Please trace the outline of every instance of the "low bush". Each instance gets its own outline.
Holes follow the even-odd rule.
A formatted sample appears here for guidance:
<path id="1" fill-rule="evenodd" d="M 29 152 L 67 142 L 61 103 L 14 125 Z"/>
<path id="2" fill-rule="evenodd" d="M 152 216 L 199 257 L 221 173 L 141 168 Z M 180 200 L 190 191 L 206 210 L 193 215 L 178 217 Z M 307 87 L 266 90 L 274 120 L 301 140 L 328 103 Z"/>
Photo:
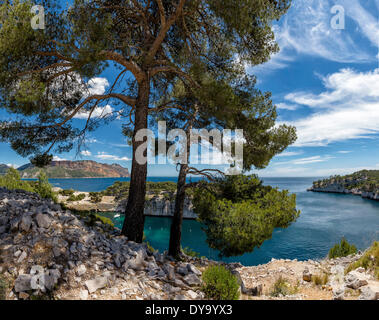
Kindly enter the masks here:
<path id="1" fill-rule="evenodd" d="M 319 286 L 321 285 L 325 285 L 327 284 L 329 280 L 329 276 L 328 274 L 324 272 L 322 275 L 313 275 L 312 277 L 312 281 L 315 285 Z"/>
<path id="2" fill-rule="evenodd" d="M 357 249 L 355 245 L 349 244 L 347 240 L 344 238 L 343 237 L 340 244 L 336 244 L 333 248 L 330 249 L 329 254 L 329 259 L 332 259 L 340 257 L 344 257 L 348 256 L 352 254 L 356 254 L 357 253 Z"/>
<path id="3" fill-rule="evenodd" d="M 11 168 L 10 167 L 4 176 L 0 176 L 0 187 L 3 187 L 12 190 L 18 189 L 30 192 L 35 192 L 34 188 L 30 182 L 28 181 L 22 181 L 19 174 L 18 170 Z"/>
<path id="4" fill-rule="evenodd" d="M 67 196 L 69 197 L 73 195 L 75 191 L 72 189 L 67 189 L 65 190 L 61 190 L 59 193 L 63 196 Z"/>
<path id="5" fill-rule="evenodd" d="M 55 202 L 57 202 L 57 196 L 55 192 L 53 190 L 52 186 L 49 182 L 47 177 L 46 172 L 41 170 L 39 175 L 39 179 L 38 182 L 35 187 L 35 191 L 43 198 L 47 199 L 51 199 Z"/>
<path id="6" fill-rule="evenodd" d="M 100 203 L 102 200 L 103 195 L 101 193 L 97 192 L 91 192 L 89 193 L 90 201 L 93 203 Z"/>
<path id="7" fill-rule="evenodd" d="M 4 176 L 0 176 L 0 186 L 8 189 L 13 190 L 17 189 L 22 190 L 29 192 L 33 192 L 39 194 L 41 198 L 50 199 L 54 201 L 57 202 L 57 196 L 48 180 L 47 176 L 45 171 L 41 170 L 39 174 L 38 181 L 27 181 L 21 180 L 20 173 L 15 168 L 10 168 Z"/>
<path id="8" fill-rule="evenodd" d="M 197 252 L 188 247 L 184 247 L 186 248 L 182 248 L 182 251 L 185 255 L 196 258 L 200 258 L 200 253 Z"/>
<path id="9" fill-rule="evenodd" d="M 203 284 L 202 290 L 205 294 L 208 299 L 221 300 L 238 300 L 240 295 L 240 286 L 236 277 L 228 270 L 223 266 L 212 266 L 207 268 L 204 272 L 202 276 Z"/>
<path id="10" fill-rule="evenodd" d="M 7 291 L 8 287 L 8 282 L 4 277 L 4 276 L 0 274 L 0 300 L 5 300 L 6 298 Z"/>
<path id="11" fill-rule="evenodd" d="M 289 295 L 296 294 L 298 290 L 297 287 L 292 287 L 290 283 L 285 279 L 281 276 L 276 280 L 276 281 L 273 286 L 270 295 L 273 297 L 285 296 Z"/>
<path id="12" fill-rule="evenodd" d="M 77 195 L 72 195 L 66 200 L 69 202 L 73 202 L 80 201 L 84 200 L 86 196 L 84 196 L 86 195 L 82 193 Z"/>
<path id="13" fill-rule="evenodd" d="M 376 279 L 378 279 L 379 281 L 379 241 L 377 241 L 373 243 L 373 244 L 363 255 L 360 259 L 355 262 L 354 262 L 348 266 L 349 267 L 345 270 L 345 274 L 360 267 L 363 267 L 364 269 L 373 271 L 375 275 Z"/>

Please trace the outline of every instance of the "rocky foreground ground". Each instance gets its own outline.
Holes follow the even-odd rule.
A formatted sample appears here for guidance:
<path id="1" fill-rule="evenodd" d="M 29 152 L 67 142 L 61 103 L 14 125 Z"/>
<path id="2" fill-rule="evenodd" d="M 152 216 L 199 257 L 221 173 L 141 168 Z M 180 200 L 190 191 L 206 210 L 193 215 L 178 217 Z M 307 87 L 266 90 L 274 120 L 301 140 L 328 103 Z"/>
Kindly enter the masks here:
<path id="1" fill-rule="evenodd" d="M 120 299 L 124 300 L 159 299 L 196 300 L 205 298 L 201 290 L 201 273 L 207 266 L 216 262 L 207 260 L 187 257 L 185 261 L 177 262 L 164 254 L 150 251 L 146 244 L 137 244 L 120 235 L 120 231 L 98 221 L 93 225 L 88 217 L 81 219 L 59 205 L 47 200 L 40 199 L 37 195 L 19 191 L 11 191 L 0 188 L 0 299 L 65 299 L 98 300 Z M 353 271 L 345 276 L 344 271 L 349 263 L 359 258 L 359 255 L 335 260 L 298 262 L 293 260 L 274 260 L 268 264 L 254 267 L 244 267 L 239 264 L 230 264 L 226 266 L 239 278 L 241 285 L 242 299 L 363 299 L 372 300 L 379 299 L 379 285 L 372 275 L 361 269 Z M 274 285 L 281 276 L 285 281 L 288 293 L 279 293 L 273 298 L 272 294 Z M 321 272 L 328 274 L 328 281 L 323 285 L 316 285 L 312 279 Z"/>

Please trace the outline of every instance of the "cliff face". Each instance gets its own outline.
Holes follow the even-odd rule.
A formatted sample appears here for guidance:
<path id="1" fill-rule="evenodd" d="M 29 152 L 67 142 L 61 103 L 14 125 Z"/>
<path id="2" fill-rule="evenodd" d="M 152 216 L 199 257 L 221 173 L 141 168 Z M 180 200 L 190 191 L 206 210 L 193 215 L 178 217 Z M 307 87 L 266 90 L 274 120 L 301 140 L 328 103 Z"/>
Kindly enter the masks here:
<path id="1" fill-rule="evenodd" d="M 169 200 L 162 198 L 158 197 L 154 197 L 154 198 L 146 201 L 145 204 L 144 214 L 148 216 L 167 217 L 173 217 L 175 208 L 175 200 Z M 187 197 L 184 204 L 183 217 L 186 219 L 197 219 L 197 214 L 193 212 L 193 207 L 192 202 Z M 126 205 L 126 199 L 117 204 L 114 211 L 123 213 L 125 209 Z"/>
<path id="2" fill-rule="evenodd" d="M 373 200 L 379 200 L 379 187 L 377 175 L 379 173 L 376 171 L 372 171 L 364 170 L 350 175 L 341 177 L 339 176 L 334 177 L 320 181 L 315 181 L 312 187 L 307 191 L 318 192 L 330 193 L 351 194 L 361 196 L 361 197 Z"/>
<path id="3" fill-rule="evenodd" d="M 129 177 L 129 173 L 128 169 L 116 164 L 111 165 L 99 163 L 92 161 L 84 160 L 86 161 L 54 161 L 47 167 L 45 169 L 49 178 L 84 178 L 105 177 L 110 178 Z M 22 178 L 37 178 L 39 173 L 39 169 L 31 165 L 26 165 L 19 168 L 20 173 Z"/>

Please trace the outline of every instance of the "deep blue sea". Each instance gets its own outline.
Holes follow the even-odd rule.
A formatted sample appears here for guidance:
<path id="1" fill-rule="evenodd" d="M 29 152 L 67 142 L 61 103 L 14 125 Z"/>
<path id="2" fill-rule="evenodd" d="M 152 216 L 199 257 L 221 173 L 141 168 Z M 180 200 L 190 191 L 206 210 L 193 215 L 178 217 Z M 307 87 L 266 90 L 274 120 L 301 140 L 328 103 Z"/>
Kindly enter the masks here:
<path id="1" fill-rule="evenodd" d="M 322 258 L 326 256 L 330 248 L 343 237 L 354 244 L 360 249 L 364 249 L 370 246 L 372 242 L 379 239 L 379 201 L 367 200 L 357 196 L 349 195 L 318 193 L 312 193 L 306 191 L 317 178 L 263 178 L 265 184 L 279 187 L 297 194 L 297 207 L 302 211 L 299 219 L 288 228 L 275 230 L 271 239 L 267 240 L 262 247 L 242 256 L 223 259 L 230 262 L 240 262 L 246 265 L 256 265 L 269 262 L 272 258 L 295 259 L 302 260 Z M 185 220 L 183 226 L 182 247 L 189 247 L 202 255 L 214 259 L 218 259 L 217 252 L 207 246 L 205 235 L 197 221 Z M 153 247 L 162 251 L 168 248 L 171 218 L 146 217 L 145 232 L 148 240 Z M 81 191 L 102 191 L 116 181 L 126 181 L 130 179 L 51 179 L 50 182 L 55 186 L 66 189 L 71 188 Z M 148 181 L 176 181 L 176 178 L 152 177 Z M 123 217 L 113 219 L 117 226 L 122 227 Z"/>

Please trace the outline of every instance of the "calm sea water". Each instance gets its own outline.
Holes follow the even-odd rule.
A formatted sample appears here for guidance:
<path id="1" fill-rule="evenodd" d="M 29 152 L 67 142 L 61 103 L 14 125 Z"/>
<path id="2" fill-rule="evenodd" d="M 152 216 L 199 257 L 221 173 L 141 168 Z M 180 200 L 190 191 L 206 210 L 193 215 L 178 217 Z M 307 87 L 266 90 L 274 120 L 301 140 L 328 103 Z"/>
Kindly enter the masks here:
<path id="1" fill-rule="evenodd" d="M 322 258 L 326 256 L 330 248 L 344 236 L 351 242 L 357 245 L 358 249 L 365 249 L 374 241 L 379 239 L 379 202 L 363 199 L 359 196 L 305 192 L 317 178 L 264 178 L 265 184 L 276 186 L 282 189 L 287 189 L 297 194 L 297 205 L 301 212 L 299 219 L 288 228 L 275 230 L 271 239 L 267 240 L 262 247 L 242 256 L 223 259 L 230 262 L 240 262 L 246 265 L 256 265 L 269 262 L 271 258 L 282 259 L 297 259 L 302 260 Z M 208 247 L 205 235 L 198 222 L 191 220 L 184 220 L 182 243 L 183 247 L 189 247 L 204 256 L 214 259 L 218 259 L 218 253 Z M 148 240 L 153 247 L 162 251 L 168 248 L 171 218 L 146 217 L 145 232 Z M 51 183 L 55 186 L 83 191 L 100 191 L 111 185 L 116 181 L 126 181 L 130 179 L 52 179 Z M 149 181 L 176 181 L 176 178 L 149 178 Z M 122 227 L 123 217 L 113 219 L 118 227 Z"/>

